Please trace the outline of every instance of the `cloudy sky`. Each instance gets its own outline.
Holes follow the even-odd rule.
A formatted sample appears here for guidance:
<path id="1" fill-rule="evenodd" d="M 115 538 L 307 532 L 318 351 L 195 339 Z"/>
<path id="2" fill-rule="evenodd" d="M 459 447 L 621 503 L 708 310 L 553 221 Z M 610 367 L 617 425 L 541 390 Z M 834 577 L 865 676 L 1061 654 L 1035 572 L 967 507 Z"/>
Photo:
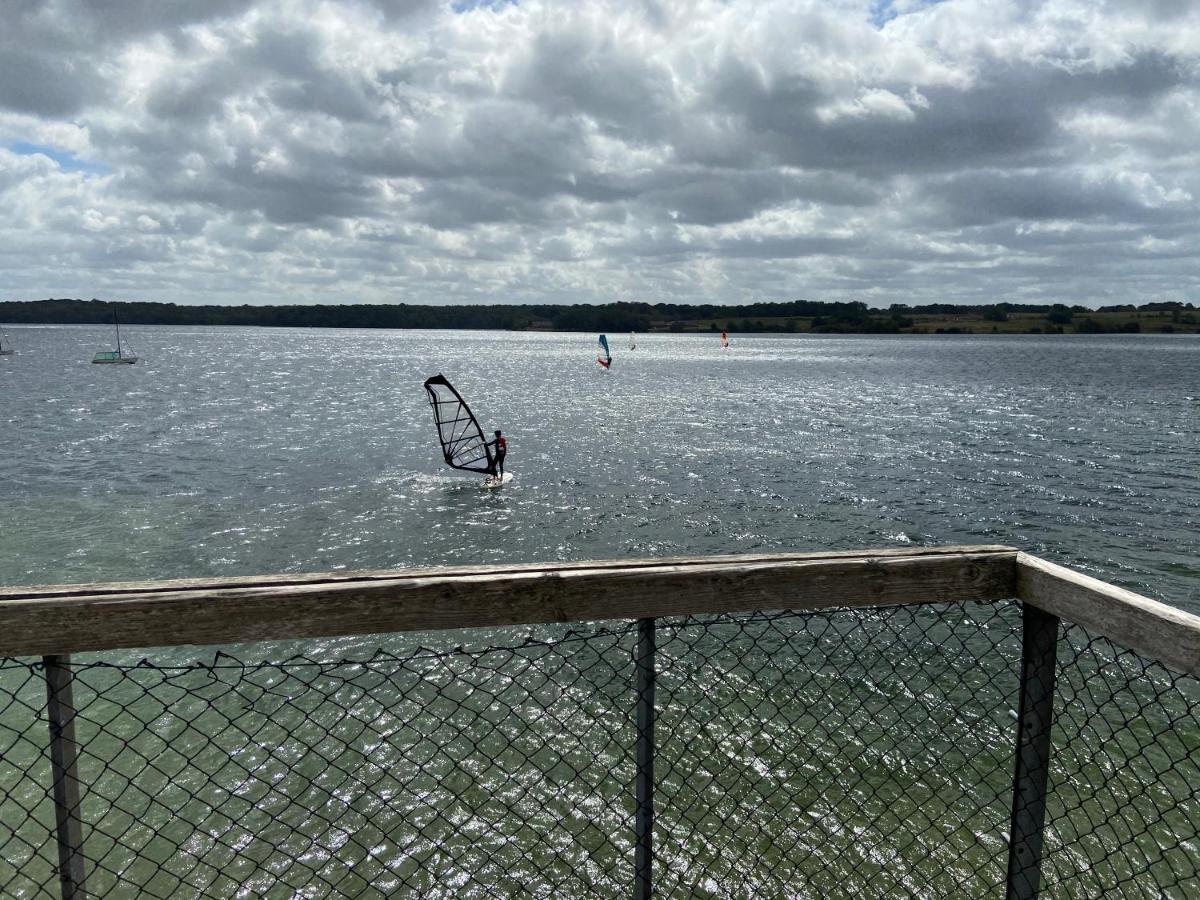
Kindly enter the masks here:
<path id="1" fill-rule="evenodd" d="M 198 303 L 367 302 L 744 302 L 762 299 L 863 299 L 870 303 L 1200 301 L 1200 3 L 1191 1 L 819 0 L 626 0 L 483 2 L 412 0 L 0 0 L 0 298 L 99 297 Z"/>

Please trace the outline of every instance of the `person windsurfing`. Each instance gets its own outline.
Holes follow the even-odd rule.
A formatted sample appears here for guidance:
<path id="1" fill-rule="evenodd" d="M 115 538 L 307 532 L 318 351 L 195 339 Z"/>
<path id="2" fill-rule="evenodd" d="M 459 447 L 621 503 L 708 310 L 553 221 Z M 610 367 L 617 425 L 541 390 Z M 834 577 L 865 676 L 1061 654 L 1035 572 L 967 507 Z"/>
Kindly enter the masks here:
<path id="1" fill-rule="evenodd" d="M 599 345 L 604 353 L 604 357 L 597 357 L 597 362 L 603 369 L 608 370 L 611 366 L 612 362 L 612 358 L 606 336 L 602 333 L 599 337 Z"/>
<path id="2" fill-rule="evenodd" d="M 504 462 L 507 450 L 507 442 L 500 429 L 494 431 L 495 439 L 487 443 L 489 447 L 494 447 L 493 462 L 493 476 L 503 480 L 504 474 Z"/>

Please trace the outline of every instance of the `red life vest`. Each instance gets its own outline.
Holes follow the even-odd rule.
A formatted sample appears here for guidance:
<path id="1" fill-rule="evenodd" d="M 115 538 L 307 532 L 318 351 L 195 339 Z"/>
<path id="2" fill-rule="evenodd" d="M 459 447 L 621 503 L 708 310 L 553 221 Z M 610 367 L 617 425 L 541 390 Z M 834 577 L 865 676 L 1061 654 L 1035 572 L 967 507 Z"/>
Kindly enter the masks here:
<path id="1" fill-rule="evenodd" d="M 502 453 L 506 452 L 507 445 L 506 438 L 501 436 L 496 439 L 497 452 Z"/>

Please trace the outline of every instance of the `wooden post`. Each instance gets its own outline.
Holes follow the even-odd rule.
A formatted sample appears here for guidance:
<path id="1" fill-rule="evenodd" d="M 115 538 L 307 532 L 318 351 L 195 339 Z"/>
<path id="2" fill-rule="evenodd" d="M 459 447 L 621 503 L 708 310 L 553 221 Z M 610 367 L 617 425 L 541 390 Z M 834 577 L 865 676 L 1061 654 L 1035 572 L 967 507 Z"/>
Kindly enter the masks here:
<path id="1" fill-rule="evenodd" d="M 1035 900 L 1039 894 L 1046 796 L 1056 675 L 1056 658 L 1059 618 L 1026 603 L 1022 610 L 1023 622 L 1020 707 L 1018 719 L 1006 896 L 1007 900 Z"/>
<path id="2" fill-rule="evenodd" d="M 653 888 L 653 828 L 655 690 L 656 673 L 655 669 L 656 639 L 654 618 L 638 619 L 638 640 L 636 654 L 636 679 L 637 701 L 636 724 L 637 731 L 635 797 L 635 861 L 634 900 L 650 900 Z"/>
<path id="3" fill-rule="evenodd" d="M 77 747 L 75 739 L 74 719 L 76 714 L 73 702 L 72 677 L 69 655 L 43 657 L 47 690 L 47 717 L 49 726 L 61 893 L 64 900 L 81 900 L 86 896 L 79 781 L 77 777 Z"/>

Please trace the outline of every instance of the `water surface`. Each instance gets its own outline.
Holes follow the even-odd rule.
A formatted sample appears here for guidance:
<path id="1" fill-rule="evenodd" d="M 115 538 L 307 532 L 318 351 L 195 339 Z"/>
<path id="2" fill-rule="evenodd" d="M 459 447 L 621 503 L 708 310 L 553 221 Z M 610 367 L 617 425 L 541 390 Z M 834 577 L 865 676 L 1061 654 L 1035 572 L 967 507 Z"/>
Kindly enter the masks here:
<path id="1" fill-rule="evenodd" d="M 0 583 L 16 584 L 738 552 L 1007 542 L 1200 613 L 1199 340 L 1188 337 L 885 337 L 738 336 L 724 353 L 715 335 L 640 335 L 635 352 L 617 338 L 612 371 L 595 366 L 593 335 L 167 328 L 128 329 L 142 360 L 134 367 L 89 364 L 110 337 L 102 327 L 12 328 L 19 356 L 0 358 Z M 375 889 L 432 896 L 490 896 L 497 890 L 543 896 L 624 896 L 632 879 L 633 624 L 587 624 L 576 634 L 558 626 L 267 644 L 77 655 L 75 677 L 87 852 L 94 891 L 182 895 L 340 896 Z M 1003 604 L 768 616 L 747 622 L 666 620 L 660 624 L 657 746 L 660 884 L 666 895 L 732 897 L 791 894 L 992 895 L 1003 882 L 1020 646 L 1017 607 Z M 1063 640 L 1045 878 L 1063 896 L 1099 896 L 1119 884 L 1128 896 L 1180 896 L 1195 833 L 1196 686 L 1078 634 Z M 0 820 L 20 823 L 0 862 L 0 893 L 39 897 L 55 887 L 41 671 L 33 660 L 0 664 L 1 737 Z M 442 465 L 421 381 L 443 371 L 469 399 L 485 425 L 508 433 L 514 483 L 494 492 Z"/>
<path id="2" fill-rule="evenodd" d="M 594 362 L 594 336 L 577 334 L 130 327 L 127 335 L 143 358 L 135 367 L 94 366 L 88 360 L 112 338 L 105 327 L 11 327 L 18 355 L 0 359 L 0 421 L 6 435 L 0 465 L 0 582 L 20 584 L 428 565 L 971 543 L 1009 543 L 1200 613 L 1200 340 L 1190 337 L 741 336 L 723 353 L 716 335 L 639 335 L 636 351 L 614 335 L 615 364 L 606 374 Z M 441 464 L 421 381 L 440 371 L 462 390 L 487 429 L 501 426 L 509 437 L 513 486 L 491 493 Z"/>

